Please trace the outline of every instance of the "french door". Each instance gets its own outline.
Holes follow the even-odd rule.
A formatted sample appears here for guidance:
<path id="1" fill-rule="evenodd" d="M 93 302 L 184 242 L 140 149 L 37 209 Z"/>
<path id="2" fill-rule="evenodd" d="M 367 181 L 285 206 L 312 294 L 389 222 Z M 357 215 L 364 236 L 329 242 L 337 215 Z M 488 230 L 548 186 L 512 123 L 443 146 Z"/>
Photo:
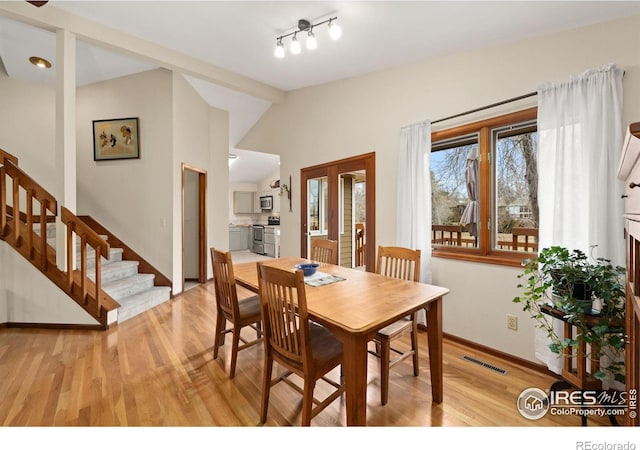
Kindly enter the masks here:
<path id="1" fill-rule="evenodd" d="M 346 267 L 361 268 L 371 271 L 375 271 L 375 152 L 301 169 L 301 257 L 307 257 L 312 239 L 329 239 L 338 241 L 339 253 L 339 264 Z"/>

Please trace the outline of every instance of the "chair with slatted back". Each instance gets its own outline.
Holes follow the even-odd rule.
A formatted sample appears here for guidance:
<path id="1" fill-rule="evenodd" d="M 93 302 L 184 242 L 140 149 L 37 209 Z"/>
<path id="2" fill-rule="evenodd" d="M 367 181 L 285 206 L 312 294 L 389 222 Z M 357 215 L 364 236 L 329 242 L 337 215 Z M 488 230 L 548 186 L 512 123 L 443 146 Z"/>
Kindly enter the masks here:
<path id="1" fill-rule="evenodd" d="M 384 406 L 388 402 L 389 379 L 390 369 L 398 363 L 411 356 L 413 357 L 413 368 L 414 376 L 419 376 L 419 370 L 417 320 L 417 314 L 413 313 L 408 319 L 401 319 L 382 329 L 375 335 L 376 352 L 369 352 L 379 357 L 381 362 L 381 402 Z M 386 276 L 418 282 L 420 274 L 420 261 L 421 251 L 400 247 L 387 247 L 379 246 L 377 258 L 376 273 Z M 411 333 L 411 349 L 407 351 L 402 351 L 392 346 L 392 342 L 407 333 Z M 391 358 L 392 351 L 398 357 Z"/>
<path id="2" fill-rule="evenodd" d="M 365 266 L 365 223 L 355 223 L 355 267 Z"/>
<path id="3" fill-rule="evenodd" d="M 271 386 L 281 381 L 285 382 L 303 395 L 301 424 L 309 427 L 311 419 L 337 398 L 344 392 L 344 384 L 335 382 L 325 376 L 343 362 L 343 346 L 329 330 L 310 321 L 308 315 L 303 272 L 299 270 L 294 272 L 264 265 L 264 261 L 257 264 L 265 347 L 265 357 L 262 389 L 261 424 L 266 422 L 270 390 Z M 320 378 L 335 388 L 332 393 L 321 402 L 314 399 L 313 395 L 316 384 Z M 275 380 L 271 379 L 274 361 L 289 371 Z M 303 379 L 304 385 L 302 389 L 287 377 L 294 373 Z"/>
<path id="4" fill-rule="evenodd" d="M 525 252 L 537 252 L 538 248 L 538 228 L 516 227 L 512 227 L 512 250 L 518 251 L 521 246 Z M 524 242 L 519 239 L 520 236 L 524 237 Z"/>
<path id="5" fill-rule="evenodd" d="M 217 316 L 213 354 L 213 358 L 217 359 L 219 347 L 224 344 L 224 334 L 232 332 L 232 343 L 230 369 L 229 377 L 234 379 L 238 352 L 261 342 L 262 341 L 260 305 L 259 297 L 256 295 L 239 301 L 237 295 L 236 284 L 233 269 L 232 257 L 230 252 L 221 252 L 211 247 L 211 254 L 215 287 L 215 292 L 217 308 Z M 248 342 L 241 334 L 241 330 L 247 326 L 253 328 L 256 332 L 256 339 Z M 226 329 L 226 321 L 230 321 L 233 327 Z"/>
<path id="6" fill-rule="evenodd" d="M 319 262 L 337 265 L 338 263 L 338 240 L 321 239 L 319 238 L 311 240 L 311 260 Z"/>

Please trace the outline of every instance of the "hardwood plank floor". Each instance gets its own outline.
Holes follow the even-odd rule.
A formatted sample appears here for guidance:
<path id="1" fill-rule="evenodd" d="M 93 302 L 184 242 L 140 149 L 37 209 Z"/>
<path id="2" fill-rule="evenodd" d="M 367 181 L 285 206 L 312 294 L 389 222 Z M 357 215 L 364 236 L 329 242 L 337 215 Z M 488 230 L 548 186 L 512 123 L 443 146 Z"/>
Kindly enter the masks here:
<path id="1" fill-rule="evenodd" d="M 213 282 L 194 287 L 166 303 L 105 331 L 0 328 L 0 425 L 8 426 L 256 426 L 259 420 L 263 351 L 262 343 L 239 353 L 235 380 L 228 379 L 230 338 L 216 361 L 212 359 L 213 334 L 215 322 L 215 302 Z M 555 379 L 446 340 L 444 346 L 444 403 L 434 405 L 431 400 L 429 366 L 425 332 L 420 332 L 420 377 L 413 377 L 411 363 L 398 364 L 391 372 L 389 404 L 380 405 L 379 367 L 375 358 L 370 355 L 367 416 L 369 426 L 513 427 L 580 426 L 580 417 L 548 415 L 536 422 L 523 418 L 516 409 L 516 399 L 522 390 L 529 387 L 548 388 Z M 272 388 L 267 426 L 286 426 L 300 424 L 301 396 L 283 382 Z M 345 426 L 345 400 L 338 399 L 312 421 L 312 426 Z M 468 355 L 508 371 L 506 376 L 464 360 L 462 355 Z M 316 389 L 316 396 L 321 398 L 330 391 L 320 383 Z M 589 419 L 589 425 L 608 425 L 608 421 Z M 241 296 L 248 293 L 239 288 Z M 408 337 L 402 344 L 409 346 Z"/>

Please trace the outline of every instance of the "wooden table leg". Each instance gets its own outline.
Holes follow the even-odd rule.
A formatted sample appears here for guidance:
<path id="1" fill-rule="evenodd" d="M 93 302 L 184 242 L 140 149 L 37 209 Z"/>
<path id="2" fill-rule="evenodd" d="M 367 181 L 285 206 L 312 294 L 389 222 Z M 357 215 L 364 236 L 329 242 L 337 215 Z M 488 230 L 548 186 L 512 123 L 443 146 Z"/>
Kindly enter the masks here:
<path id="1" fill-rule="evenodd" d="M 435 403 L 441 403 L 443 400 L 443 361 L 442 338 L 442 296 L 434 301 L 430 302 L 426 310 L 429 359 L 432 389 L 432 398 Z"/>
<path id="2" fill-rule="evenodd" d="M 346 402 L 347 426 L 362 426 L 366 425 L 366 415 L 367 373 L 367 340 L 365 336 L 346 336 L 343 342 L 344 348 L 344 373 L 346 389 Z"/>

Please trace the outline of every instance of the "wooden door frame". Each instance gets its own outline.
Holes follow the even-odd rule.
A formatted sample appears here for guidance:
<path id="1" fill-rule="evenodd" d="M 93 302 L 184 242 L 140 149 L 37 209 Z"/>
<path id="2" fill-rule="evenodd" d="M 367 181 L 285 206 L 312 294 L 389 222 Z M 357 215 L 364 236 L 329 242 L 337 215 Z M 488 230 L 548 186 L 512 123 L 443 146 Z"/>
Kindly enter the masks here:
<path id="1" fill-rule="evenodd" d="M 305 229 L 307 218 L 307 201 L 308 197 L 307 186 L 307 181 L 312 178 L 327 176 L 329 180 L 337 180 L 339 174 L 364 170 L 366 174 L 365 200 L 366 214 L 366 219 L 365 223 L 366 235 L 365 265 L 367 271 L 374 272 L 376 260 L 375 209 L 375 152 L 364 154 L 301 169 L 300 176 L 301 204 L 300 213 L 301 249 L 300 253 L 303 258 L 307 258 L 307 238 Z M 329 233 L 328 239 L 339 239 L 339 212 L 328 210 Z M 328 183 L 328 198 L 338 197 L 338 183 Z"/>
<path id="2" fill-rule="evenodd" d="M 198 283 L 206 283 L 207 239 L 207 232 L 206 199 L 207 177 L 207 171 L 184 163 L 182 163 L 181 168 L 181 264 L 182 292 L 184 292 L 185 284 L 185 266 L 184 262 L 185 254 L 185 231 L 184 227 L 185 215 L 184 201 L 185 191 L 185 171 L 195 172 L 198 176 Z"/>

